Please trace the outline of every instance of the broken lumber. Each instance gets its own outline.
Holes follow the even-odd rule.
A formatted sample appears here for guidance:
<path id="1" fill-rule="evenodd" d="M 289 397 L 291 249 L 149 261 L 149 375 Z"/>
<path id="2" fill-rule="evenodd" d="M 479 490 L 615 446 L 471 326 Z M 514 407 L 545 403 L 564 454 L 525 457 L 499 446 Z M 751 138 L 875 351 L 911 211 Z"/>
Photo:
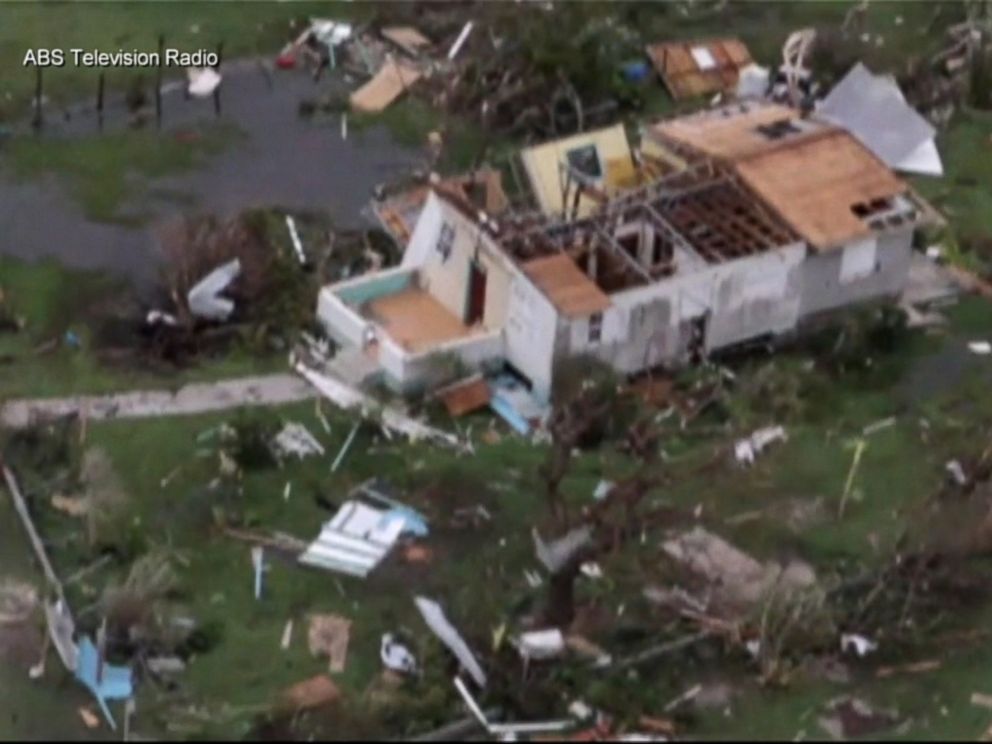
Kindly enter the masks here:
<path id="1" fill-rule="evenodd" d="M 407 436 L 411 441 L 427 440 L 446 445 L 460 450 L 469 450 L 468 446 L 457 436 L 420 422 L 389 406 L 384 406 L 372 398 L 336 379 L 312 369 L 301 362 L 295 361 L 291 366 L 323 396 L 345 410 L 356 410 L 364 417 L 380 425 L 387 431 L 394 431 Z"/>
<path id="2" fill-rule="evenodd" d="M 55 590 L 59 598 L 63 598 L 63 588 L 48 557 L 47 553 L 28 510 L 26 503 L 20 491 L 13 473 L 7 466 L 3 465 L 3 476 L 17 512 L 21 520 L 33 549 L 47 580 Z"/>
<path id="3" fill-rule="evenodd" d="M 621 670 L 640 665 L 686 648 L 712 635 L 708 629 L 675 640 L 655 646 L 618 662 L 616 668 Z"/>

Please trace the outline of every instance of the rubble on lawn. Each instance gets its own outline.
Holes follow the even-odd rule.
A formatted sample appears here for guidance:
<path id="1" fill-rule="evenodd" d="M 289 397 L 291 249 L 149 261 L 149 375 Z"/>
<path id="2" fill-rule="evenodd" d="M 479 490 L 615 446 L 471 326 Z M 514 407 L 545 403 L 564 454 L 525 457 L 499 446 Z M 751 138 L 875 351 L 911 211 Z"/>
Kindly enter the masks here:
<path id="1" fill-rule="evenodd" d="M 315 455 L 323 455 L 325 451 L 323 446 L 304 425 L 297 422 L 288 422 L 280 431 L 273 442 L 277 455 L 284 458 L 291 456 L 299 458 L 303 458 Z"/>
<path id="2" fill-rule="evenodd" d="M 386 511 L 377 509 L 355 501 L 346 501 L 333 519 L 324 524 L 318 537 L 298 559 L 301 563 L 326 570 L 333 570 L 364 579 L 387 555 L 406 528 L 406 523 L 402 517 L 390 517 Z"/>
<path id="3" fill-rule="evenodd" d="M 881 733 L 891 729 L 898 721 L 898 715 L 892 711 L 877 710 L 860 698 L 846 697 L 834 701 L 829 704 L 824 715 L 817 719 L 820 728 L 834 740 L 839 741 L 857 738 L 877 736 Z"/>
<path id="4" fill-rule="evenodd" d="M 661 544 L 667 556 L 685 569 L 689 578 L 702 583 L 702 598 L 694 601 L 700 603 L 701 612 L 732 618 L 747 613 L 772 594 L 785 594 L 813 589 L 817 584 L 817 576 L 808 564 L 795 560 L 783 565 L 776 562 L 761 563 L 724 540 L 700 527 L 676 536 Z"/>
<path id="5" fill-rule="evenodd" d="M 339 674 L 345 671 L 351 631 L 351 621 L 337 615 L 329 614 L 311 615 L 308 632 L 308 644 L 311 654 L 315 656 L 327 656 L 329 660 L 329 673 L 334 674 Z"/>
<path id="6" fill-rule="evenodd" d="M 424 621 L 441 642 L 448 648 L 480 688 L 486 686 L 487 676 L 464 639 L 450 622 L 439 604 L 433 600 L 423 597 L 416 597 L 414 601 Z"/>
<path id="7" fill-rule="evenodd" d="M 743 465 L 752 465 L 758 455 L 772 443 L 788 441 L 785 429 L 781 426 L 774 426 L 756 430 L 749 437 L 736 441 L 734 452 L 736 460 Z"/>
<path id="8" fill-rule="evenodd" d="M 463 449 L 467 446 L 456 436 L 425 424 L 410 417 L 391 406 L 383 406 L 365 394 L 332 377 L 310 368 L 301 362 L 293 362 L 294 369 L 326 398 L 346 410 L 356 410 L 366 417 L 371 418 L 385 429 L 403 434 L 413 440 L 426 439 L 459 449 Z"/>

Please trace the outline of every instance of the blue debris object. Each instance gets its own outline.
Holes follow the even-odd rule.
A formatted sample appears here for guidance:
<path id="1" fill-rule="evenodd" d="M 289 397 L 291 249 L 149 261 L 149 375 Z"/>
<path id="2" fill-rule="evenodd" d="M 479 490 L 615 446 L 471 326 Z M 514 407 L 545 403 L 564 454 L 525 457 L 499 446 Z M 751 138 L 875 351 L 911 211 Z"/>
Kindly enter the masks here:
<path id="1" fill-rule="evenodd" d="M 548 413 L 548 406 L 535 398 L 529 389 L 517 378 L 508 374 L 502 374 L 490 382 L 491 397 L 490 408 L 503 419 L 518 433 L 525 436 L 529 434 L 533 427 L 531 422 L 543 420 Z"/>
<path id="2" fill-rule="evenodd" d="M 401 520 L 405 523 L 401 534 L 410 534 L 422 538 L 428 536 L 429 530 L 426 517 L 419 512 L 388 495 L 389 490 L 388 485 L 373 479 L 359 486 L 356 490 L 370 500 L 388 507 L 381 521 L 380 528 L 397 519 Z"/>
<path id="3" fill-rule="evenodd" d="M 64 337 L 64 340 L 67 345 L 72 348 L 77 349 L 81 348 L 82 344 L 80 337 L 72 330 L 67 330 Z"/>
<path id="4" fill-rule="evenodd" d="M 633 83 L 640 83 L 646 80 L 650 73 L 650 69 L 648 63 L 644 61 L 633 61 L 622 65 L 621 70 L 623 76 L 626 81 Z"/>
<path id="5" fill-rule="evenodd" d="M 264 548 L 260 546 L 254 546 L 251 551 L 253 568 L 254 568 L 254 596 L 255 600 L 261 599 L 263 580 L 263 575 L 265 570 L 264 557 Z"/>
<path id="6" fill-rule="evenodd" d="M 404 525 L 403 534 L 411 534 L 417 537 L 422 538 L 427 537 L 429 533 L 429 529 L 426 520 L 420 513 L 409 507 L 403 506 L 395 506 L 386 512 L 383 518 L 384 522 L 400 519 L 404 521 Z"/>
<path id="7" fill-rule="evenodd" d="M 131 668 L 103 663 L 101 671 L 99 652 L 89 637 L 83 637 L 78 646 L 78 658 L 75 674 L 77 680 L 90 690 L 96 699 L 111 729 L 116 730 L 116 724 L 107 704 L 108 700 L 124 700 L 133 697 L 133 677 Z"/>
<path id="8" fill-rule="evenodd" d="M 525 436 L 530 432 L 530 424 L 515 410 L 510 402 L 497 394 L 493 394 L 490 401 L 490 408 L 498 415 L 518 433 Z"/>

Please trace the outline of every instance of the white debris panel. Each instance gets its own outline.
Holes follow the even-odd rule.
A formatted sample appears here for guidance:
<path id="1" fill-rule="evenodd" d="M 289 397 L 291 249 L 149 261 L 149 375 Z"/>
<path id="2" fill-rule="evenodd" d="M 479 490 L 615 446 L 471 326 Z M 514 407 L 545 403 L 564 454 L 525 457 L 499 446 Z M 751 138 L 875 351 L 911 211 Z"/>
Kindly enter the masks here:
<path id="1" fill-rule="evenodd" d="M 273 447 L 276 453 L 280 457 L 294 456 L 300 459 L 314 455 L 323 455 L 326 451 L 321 444 L 305 426 L 297 422 L 288 422 L 276 436 L 273 442 Z"/>
<path id="2" fill-rule="evenodd" d="M 538 559 L 552 575 L 560 571 L 582 551 L 591 544 L 592 536 L 592 529 L 587 526 L 581 526 L 573 529 L 564 536 L 549 543 L 544 542 L 536 528 L 532 529 L 532 534 L 535 546 L 535 552 Z"/>
<path id="3" fill-rule="evenodd" d="M 320 535 L 299 558 L 299 562 L 313 567 L 340 572 L 364 579 L 387 555 L 407 526 L 403 518 L 355 501 L 346 501 L 332 520 L 323 525 Z"/>
<path id="4" fill-rule="evenodd" d="M 902 171 L 937 176 L 943 175 L 943 166 L 934 141 L 936 129 L 909 105 L 895 80 L 890 77 L 872 74 L 860 61 L 830 92 L 817 108 L 818 115 L 846 129 L 891 168 Z"/>
<path id="5" fill-rule="evenodd" d="M 386 633 L 381 637 L 380 656 L 383 665 L 388 669 L 405 674 L 415 674 L 419 671 L 415 655 L 391 633 Z"/>
<path id="6" fill-rule="evenodd" d="M 521 634 L 515 644 L 521 657 L 529 661 L 534 660 L 538 661 L 556 658 L 562 655 L 565 651 L 565 639 L 560 629 L 553 628 L 545 630 L 532 631 Z"/>
<path id="7" fill-rule="evenodd" d="M 781 426 L 773 426 L 756 430 L 748 437 L 737 441 L 735 445 L 735 457 L 740 464 L 745 465 L 753 464 L 757 456 L 771 444 L 777 441 L 787 441 L 787 435 L 785 429 Z"/>
<path id="8" fill-rule="evenodd" d="M 197 98 L 206 98 L 212 95 L 216 91 L 222 80 L 222 76 L 214 69 L 209 67 L 205 68 L 198 68 L 192 67 L 187 70 L 188 82 L 188 91 L 191 96 Z"/>
<path id="9" fill-rule="evenodd" d="M 187 299 L 190 312 L 197 316 L 207 320 L 226 321 L 233 312 L 235 306 L 233 301 L 221 295 L 240 274 L 241 266 L 239 258 L 233 260 L 217 268 L 201 280 L 188 292 Z"/>
<path id="10" fill-rule="evenodd" d="M 456 657 L 464 669 L 468 672 L 479 687 L 485 687 L 487 680 L 486 675 L 466 642 L 446 617 L 441 607 L 435 601 L 422 597 L 415 597 L 415 603 L 426 623 L 432 631 Z"/>

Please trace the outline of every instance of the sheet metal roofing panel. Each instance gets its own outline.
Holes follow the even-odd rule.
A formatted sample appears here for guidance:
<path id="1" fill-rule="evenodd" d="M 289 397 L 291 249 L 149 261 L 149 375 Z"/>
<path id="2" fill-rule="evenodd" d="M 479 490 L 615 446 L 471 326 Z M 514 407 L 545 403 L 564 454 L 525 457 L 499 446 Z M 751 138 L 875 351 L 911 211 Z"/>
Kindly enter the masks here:
<path id="1" fill-rule="evenodd" d="M 847 129 L 890 167 L 896 168 L 922 145 L 935 136 L 935 129 L 905 101 L 896 83 L 890 79 L 872 74 L 860 61 L 830 92 L 817 109 L 817 115 Z"/>
<path id="2" fill-rule="evenodd" d="M 334 570 L 362 578 L 366 577 L 385 557 L 405 528 L 405 519 L 354 501 L 346 501 L 331 521 L 324 524 L 318 537 L 299 558 L 300 563 L 328 570 Z"/>

